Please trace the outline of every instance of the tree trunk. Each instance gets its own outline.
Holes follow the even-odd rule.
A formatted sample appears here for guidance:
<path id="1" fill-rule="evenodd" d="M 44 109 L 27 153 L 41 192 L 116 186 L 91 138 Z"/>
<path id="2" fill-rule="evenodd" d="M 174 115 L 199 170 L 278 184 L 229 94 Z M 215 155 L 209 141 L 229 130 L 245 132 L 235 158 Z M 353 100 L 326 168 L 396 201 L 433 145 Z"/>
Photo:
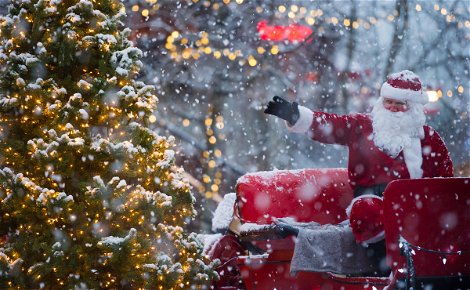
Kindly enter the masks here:
<path id="1" fill-rule="evenodd" d="M 407 0 L 397 0 L 396 2 L 395 9 L 398 14 L 396 17 L 397 20 L 395 25 L 394 30 L 391 47 L 385 68 L 385 76 L 389 75 L 393 70 L 396 57 L 402 45 L 402 42 L 407 31 L 409 24 L 409 6 Z M 399 22 L 401 15 L 403 18 L 403 23 L 401 26 Z"/>

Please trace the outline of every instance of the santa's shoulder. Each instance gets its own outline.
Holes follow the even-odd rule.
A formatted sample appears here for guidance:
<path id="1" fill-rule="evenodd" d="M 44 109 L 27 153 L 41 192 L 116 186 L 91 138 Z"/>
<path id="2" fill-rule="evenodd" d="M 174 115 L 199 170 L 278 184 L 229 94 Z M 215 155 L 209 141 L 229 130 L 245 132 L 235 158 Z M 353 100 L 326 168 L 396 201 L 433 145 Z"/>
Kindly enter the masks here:
<path id="1" fill-rule="evenodd" d="M 439 134 L 435 129 L 428 125 L 424 125 L 423 127 L 425 136 L 435 137 L 440 138 L 440 136 Z"/>

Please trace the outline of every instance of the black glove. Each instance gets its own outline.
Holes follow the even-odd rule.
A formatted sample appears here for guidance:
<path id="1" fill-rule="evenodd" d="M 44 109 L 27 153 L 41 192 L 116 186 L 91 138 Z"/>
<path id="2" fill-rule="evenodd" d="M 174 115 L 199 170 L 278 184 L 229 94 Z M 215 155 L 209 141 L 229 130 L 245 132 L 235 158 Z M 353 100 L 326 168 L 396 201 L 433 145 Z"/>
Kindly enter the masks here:
<path id="1" fill-rule="evenodd" d="M 282 222 L 276 222 L 274 229 L 275 234 L 283 238 L 285 238 L 292 235 L 294 236 L 298 236 L 299 232 L 299 228 L 296 227 Z"/>
<path id="2" fill-rule="evenodd" d="M 267 108 L 263 113 L 268 114 L 274 115 L 285 120 L 292 126 L 296 123 L 299 118 L 299 111 L 297 102 L 292 103 L 278 96 L 274 96 L 272 101 L 269 102 Z"/>

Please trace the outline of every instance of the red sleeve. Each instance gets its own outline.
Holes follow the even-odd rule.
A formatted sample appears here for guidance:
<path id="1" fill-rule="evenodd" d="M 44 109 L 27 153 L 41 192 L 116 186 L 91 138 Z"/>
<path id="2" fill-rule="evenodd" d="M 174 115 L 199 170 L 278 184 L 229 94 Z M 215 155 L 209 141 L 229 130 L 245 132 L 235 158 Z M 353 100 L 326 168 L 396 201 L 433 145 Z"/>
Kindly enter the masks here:
<path id="1" fill-rule="evenodd" d="M 362 128 L 358 122 L 359 114 L 349 115 L 340 115 L 322 112 L 313 112 L 313 120 L 310 129 L 311 138 L 322 143 L 333 144 L 337 144 L 346 145 L 350 143 L 353 135 L 361 132 Z"/>
<path id="2" fill-rule="evenodd" d="M 440 136 L 435 130 L 431 128 L 430 133 L 433 146 L 433 153 L 435 154 L 434 159 L 434 166 L 432 174 L 433 177 L 453 177 L 453 164 L 451 159 L 447 148 L 444 142 Z"/>

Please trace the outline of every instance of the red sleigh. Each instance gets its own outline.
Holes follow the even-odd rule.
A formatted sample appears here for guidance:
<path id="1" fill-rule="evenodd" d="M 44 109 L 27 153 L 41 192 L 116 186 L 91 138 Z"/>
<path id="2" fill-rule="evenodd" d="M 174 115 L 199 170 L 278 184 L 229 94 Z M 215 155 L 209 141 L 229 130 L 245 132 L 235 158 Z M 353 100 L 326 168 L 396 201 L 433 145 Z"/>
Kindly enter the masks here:
<path id="1" fill-rule="evenodd" d="M 270 231 L 273 227 L 265 226 L 259 231 L 237 231 L 241 228 L 232 228 L 236 234 L 227 234 L 215 243 L 209 252 L 211 259 L 220 259 L 221 265 L 218 269 L 220 280 L 214 282 L 215 289 L 386 289 L 404 289 L 408 288 L 419 289 L 431 284 L 436 289 L 470 288 L 470 178 L 436 178 L 432 179 L 398 180 L 390 183 L 384 193 L 384 220 L 387 254 L 386 258 L 387 264 L 391 269 L 391 275 L 382 277 L 351 277 L 340 273 L 318 272 L 299 272 L 293 277 L 290 273 L 290 264 L 294 249 L 294 241 L 292 237 L 280 238 Z M 336 224 L 346 219 L 345 209 L 353 198 L 353 193 L 348 184 L 347 169 L 304 169 L 306 170 L 264 172 L 248 174 L 240 178 L 237 185 L 234 221 L 238 220 L 243 224 L 271 225 L 274 218 L 293 217 L 299 222 L 307 222 L 314 221 L 321 224 Z"/>

